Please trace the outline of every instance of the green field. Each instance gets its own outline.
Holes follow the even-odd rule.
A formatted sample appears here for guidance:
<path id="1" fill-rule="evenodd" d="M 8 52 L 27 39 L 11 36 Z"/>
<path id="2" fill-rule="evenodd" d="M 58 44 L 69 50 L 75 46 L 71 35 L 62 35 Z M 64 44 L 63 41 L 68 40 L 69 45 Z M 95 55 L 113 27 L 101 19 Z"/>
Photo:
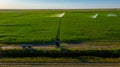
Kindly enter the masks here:
<path id="1" fill-rule="evenodd" d="M 2 50 L 0 51 L 2 59 L 0 59 L 0 62 L 39 62 L 37 63 L 46 62 L 84 62 L 119 62 L 120 60 L 120 10 L 0 10 L 0 45 L 4 46 Z M 50 45 L 35 47 L 30 48 L 32 49 L 23 49 L 18 45 L 16 47 L 16 44 L 49 44 Z M 60 39 L 62 48 L 56 48 L 54 44 L 55 44 L 56 38 L 58 31 L 59 25 L 60 27 Z M 59 17 L 56 17 L 61 14 L 64 13 L 66 14 L 62 17 L 61 24 L 59 23 L 60 19 Z M 5 46 L 7 44 L 13 44 L 13 46 Z M 77 67 L 78 66 L 79 67 L 79 65 L 75 66 Z M 29 66 L 32 67 L 34 66 Z M 99 66 L 94 66 L 97 67 Z"/>
<path id="2" fill-rule="evenodd" d="M 4 43 L 21 44 L 26 43 L 26 44 L 30 43 L 37 44 L 50 43 L 54 43 L 56 39 L 57 32 L 59 24 L 59 18 L 55 16 L 64 12 L 66 13 L 62 20 L 60 31 L 60 38 L 62 43 L 70 43 L 74 44 L 77 43 L 94 42 L 98 42 L 96 43 L 103 42 L 118 42 L 116 43 L 120 44 L 120 11 L 118 10 L 105 10 L 101 11 L 93 10 L 89 11 L 85 10 L 70 10 L 72 11 L 66 10 L 68 11 L 60 10 L 56 11 L 52 10 L 0 10 L 0 43 Z M 97 14 L 99 14 L 96 19 L 91 17 Z M 114 14 L 118 16 L 106 16 L 110 14 Z"/>

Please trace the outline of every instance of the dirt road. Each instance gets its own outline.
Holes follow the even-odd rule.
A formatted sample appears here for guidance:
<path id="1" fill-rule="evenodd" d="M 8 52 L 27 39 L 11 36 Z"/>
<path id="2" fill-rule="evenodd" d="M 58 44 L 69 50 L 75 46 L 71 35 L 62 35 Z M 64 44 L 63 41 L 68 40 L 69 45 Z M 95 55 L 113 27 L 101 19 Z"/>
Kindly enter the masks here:
<path id="1" fill-rule="evenodd" d="M 0 63 L 0 67 L 120 67 L 120 63 Z"/>

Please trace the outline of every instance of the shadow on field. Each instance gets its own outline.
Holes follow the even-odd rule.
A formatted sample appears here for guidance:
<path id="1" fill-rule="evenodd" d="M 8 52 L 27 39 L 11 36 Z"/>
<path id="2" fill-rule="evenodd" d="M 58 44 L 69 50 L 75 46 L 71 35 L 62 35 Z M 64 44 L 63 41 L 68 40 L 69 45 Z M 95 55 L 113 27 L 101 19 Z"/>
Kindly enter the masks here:
<path id="1" fill-rule="evenodd" d="M 99 39 L 91 38 L 79 38 L 81 39 L 76 39 L 67 41 L 63 41 L 63 43 L 70 44 L 77 44 L 75 45 L 79 44 L 82 44 L 87 41 L 94 41 Z"/>
<path id="2" fill-rule="evenodd" d="M 2 51 L 2 55 L 3 57 L 12 58 L 17 58 L 32 57 L 42 57 L 57 58 L 70 58 L 77 59 L 79 63 L 80 62 L 85 63 L 89 63 L 92 61 L 90 60 L 95 61 L 96 59 L 99 60 L 101 58 L 118 58 L 120 57 L 120 49 L 116 50 L 71 50 L 64 48 L 60 49 L 48 50 L 41 49 L 43 50 L 39 49 L 35 49 L 31 47 L 26 47 L 28 48 L 20 49 L 15 49 L 11 50 L 11 49 L 4 50 Z M 101 57 L 99 58 L 97 57 Z"/>

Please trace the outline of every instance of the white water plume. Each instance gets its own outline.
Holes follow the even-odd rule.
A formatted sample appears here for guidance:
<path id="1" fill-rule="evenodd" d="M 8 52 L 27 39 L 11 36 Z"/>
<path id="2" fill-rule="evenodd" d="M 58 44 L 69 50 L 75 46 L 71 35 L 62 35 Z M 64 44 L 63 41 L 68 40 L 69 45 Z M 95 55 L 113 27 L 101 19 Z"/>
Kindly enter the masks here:
<path id="1" fill-rule="evenodd" d="M 97 18 L 99 14 L 95 14 L 95 15 L 91 17 L 94 19 L 96 19 Z"/>
<path id="2" fill-rule="evenodd" d="M 60 18 L 64 16 L 65 15 L 65 11 L 64 13 L 62 13 L 50 16 L 51 17 L 60 17 Z"/>

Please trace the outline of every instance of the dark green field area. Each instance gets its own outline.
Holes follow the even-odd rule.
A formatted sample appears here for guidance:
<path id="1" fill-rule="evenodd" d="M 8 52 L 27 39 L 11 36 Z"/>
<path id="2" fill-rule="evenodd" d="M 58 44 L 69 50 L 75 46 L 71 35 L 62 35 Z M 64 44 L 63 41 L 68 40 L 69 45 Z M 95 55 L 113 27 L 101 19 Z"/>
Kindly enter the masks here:
<path id="1" fill-rule="evenodd" d="M 59 11 L 45 10 L 46 11 L 36 10 L 0 10 L 0 43 L 11 43 L 15 44 L 28 43 L 33 43 L 37 44 L 46 43 L 54 43 L 56 39 L 57 32 L 59 24 L 59 18 L 55 16 L 65 12 L 66 13 L 64 17 L 62 19 L 60 31 L 60 38 L 62 43 L 82 43 L 90 41 L 91 42 L 111 42 L 120 42 L 120 11 L 115 10 L 109 11 L 74 11 L 63 11 L 57 10 Z M 97 15 L 95 14 L 99 14 L 96 18 L 92 18 L 92 16 Z M 107 15 L 111 14 L 118 15 L 116 16 L 109 16 Z"/>

